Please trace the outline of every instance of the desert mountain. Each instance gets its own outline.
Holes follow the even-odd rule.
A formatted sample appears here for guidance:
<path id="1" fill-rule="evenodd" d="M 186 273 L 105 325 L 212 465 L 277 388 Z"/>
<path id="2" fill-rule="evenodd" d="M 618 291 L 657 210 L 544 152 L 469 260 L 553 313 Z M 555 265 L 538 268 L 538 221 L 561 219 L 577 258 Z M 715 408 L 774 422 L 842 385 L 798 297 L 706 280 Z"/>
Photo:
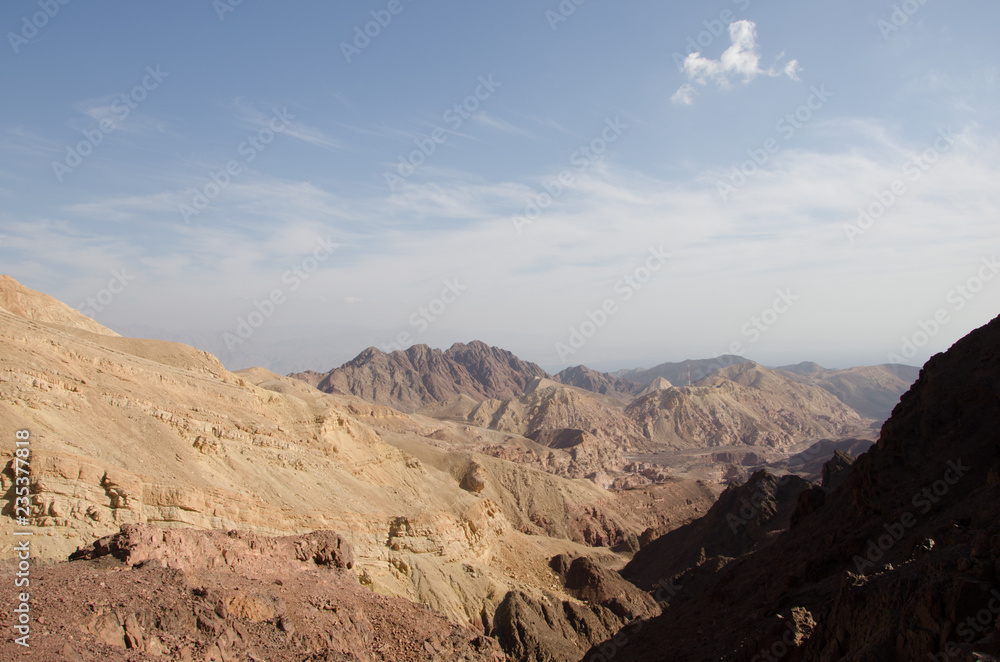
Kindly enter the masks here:
<path id="1" fill-rule="evenodd" d="M 497 607 L 512 590 L 531 595 L 547 589 L 560 600 L 576 600 L 548 564 L 558 554 L 588 556 L 611 566 L 621 561 L 609 548 L 633 542 L 650 529 L 662 532 L 689 521 L 715 499 L 712 489 L 683 480 L 613 493 L 588 481 L 572 480 L 471 450 L 482 431 L 503 447 L 505 434 L 406 413 L 356 398 L 322 393 L 303 382 L 258 369 L 230 373 L 211 355 L 178 343 L 125 338 L 89 329 L 80 314 L 39 293 L 18 287 L 18 305 L 0 310 L 0 451 L 12 458 L 16 430 L 30 430 L 31 504 L 27 524 L 0 518 L 0 557 L 12 558 L 15 528 L 32 530 L 32 556 L 37 560 L 57 560 L 131 524 L 169 528 L 236 531 L 263 538 L 332 530 L 354 550 L 353 576 L 366 590 L 424 604 L 455 624 L 489 634 Z M 114 579 L 108 592 L 94 591 L 75 606 L 104 620 L 87 624 L 114 639 L 117 627 L 146 629 L 158 614 L 137 611 L 123 597 L 127 580 Z M 184 623 L 211 606 L 213 601 L 185 602 L 175 586 L 218 587 L 219 577 L 200 579 L 200 571 L 170 584 Z M 205 626 L 212 634 L 204 643 L 209 647 L 231 644 L 227 623 Z M 13 505 L 14 465 L 9 460 L 0 474 L 0 490 Z"/>
<path id="2" fill-rule="evenodd" d="M 624 453 L 630 450 L 648 449 L 648 443 L 637 426 L 623 414 L 620 402 L 609 397 L 542 378 L 535 378 L 519 397 L 504 400 L 492 399 L 477 403 L 463 396 L 421 409 L 421 414 L 462 422 L 484 431 L 495 431 L 522 437 L 524 441 L 510 439 L 504 444 L 483 444 L 474 449 L 479 452 L 537 467 L 556 474 L 576 478 L 587 477 L 605 488 L 612 485 L 616 476 L 620 476 L 626 463 Z"/>
<path id="3" fill-rule="evenodd" d="M 648 384 L 637 393 L 637 397 L 641 397 L 652 393 L 659 390 L 664 390 L 672 388 L 674 385 L 668 380 L 662 377 L 657 377 Z"/>
<path id="4" fill-rule="evenodd" d="M 479 404 L 469 415 L 470 422 L 483 427 L 522 434 L 548 429 L 574 428 L 586 431 L 596 437 L 614 441 L 620 449 L 627 449 L 642 442 L 642 433 L 622 412 L 618 403 L 594 393 L 571 387 L 548 379 L 538 378 L 528 385 L 523 395 L 507 400 L 492 399 Z"/>
<path id="5" fill-rule="evenodd" d="M 1000 321 L 999 317 L 930 359 L 883 427 L 877 444 L 855 462 L 846 478 L 833 491 L 809 490 L 792 519 L 797 523 L 765 547 L 728 563 L 702 566 L 696 574 L 677 578 L 676 585 L 658 595 L 665 613 L 594 648 L 592 654 L 630 661 L 661 660 L 665 649 L 681 660 L 747 660 L 769 656 L 794 661 L 842 660 L 904 662 L 927 659 L 986 660 L 1000 655 L 1000 636 L 996 624 L 1000 600 L 1000 453 L 995 430 L 1000 429 Z"/>
<path id="6" fill-rule="evenodd" d="M 901 396 L 915 381 L 919 372 L 918 368 L 897 364 L 857 367 L 841 370 L 827 370 L 813 363 L 805 363 L 780 369 L 801 376 L 805 383 L 818 386 L 831 393 L 863 416 L 880 421 L 887 419 Z"/>
<path id="7" fill-rule="evenodd" d="M 658 389 L 639 397 L 625 408 L 625 415 L 640 425 L 647 438 L 659 445 L 676 449 L 742 445 L 770 447 L 787 447 L 808 439 L 859 435 L 875 421 L 863 418 L 828 391 L 750 362 L 746 362 L 718 370 L 690 387 Z"/>
<path id="8" fill-rule="evenodd" d="M 520 395 L 533 378 L 550 376 L 537 365 L 519 359 L 508 351 L 489 346 L 478 340 L 467 344 L 457 343 L 445 351 L 417 344 L 404 351 L 397 350 L 387 354 L 373 347 L 365 350 L 351 361 L 329 372 L 318 382 L 317 387 L 324 392 L 352 394 L 374 403 L 388 405 L 405 412 L 411 412 L 431 403 L 440 402 L 459 395 L 465 395 L 479 401 L 491 398 L 510 398 Z M 314 375 L 307 375 L 307 381 L 314 381 Z"/>
<path id="9" fill-rule="evenodd" d="M 554 380 L 564 384 L 601 394 L 629 400 L 641 387 L 638 383 L 616 377 L 607 373 L 598 372 L 581 365 L 565 369 L 554 376 Z"/>
<path id="10" fill-rule="evenodd" d="M 749 362 L 749 359 L 734 355 L 722 355 L 715 358 L 707 359 L 689 360 L 681 362 L 668 362 L 660 364 L 648 369 L 640 368 L 629 370 L 621 370 L 611 374 L 615 377 L 645 386 L 660 376 L 675 385 L 687 385 L 689 370 L 692 384 L 723 368 Z"/>
<path id="11" fill-rule="evenodd" d="M 911 366 L 892 364 L 856 367 L 840 370 L 830 370 L 810 361 L 798 364 L 769 369 L 793 379 L 792 375 L 799 377 L 803 383 L 823 388 L 864 417 L 880 421 L 887 419 L 899 398 L 916 380 L 919 370 Z M 683 386 L 688 384 L 689 367 L 692 384 L 718 371 L 752 362 L 744 357 L 725 355 L 716 358 L 661 364 L 649 369 L 624 370 L 613 373 L 600 373 L 579 365 L 557 374 L 556 379 L 567 384 L 629 400 L 672 385 Z"/>
<path id="12" fill-rule="evenodd" d="M 354 360 L 326 374 L 307 372 L 292 375 L 329 393 L 349 394 L 407 411 L 521 435 L 545 429 L 583 430 L 593 436 L 617 440 L 617 449 L 674 450 L 748 445 L 784 449 L 805 441 L 827 438 L 871 436 L 908 386 L 915 370 L 904 366 L 873 366 L 830 371 L 809 362 L 781 369 L 767 369 L 739 356 L 661 364 L 649 369 L 603 373 L 581 366 L 566 369 L 551 379 L 539 366 L 520 360 L 510 352 L 476 341 L 443 351 L 420 345 L 387 354 L 371 347 Z M 524 456 L 523 460 L 536 465 L 564 466 L 563 462 L 548 463 Z M 548 386 L 533 394 L 538 378 L 545 379 Z M 576 390 L 576 394 L 554 388 L 554 382 Z M 696 382 L 691 388 L 674 386 L 687 383 L 689 375 Z M 597 395 L 591 400 L 580 394 L 583 390 Z"/>

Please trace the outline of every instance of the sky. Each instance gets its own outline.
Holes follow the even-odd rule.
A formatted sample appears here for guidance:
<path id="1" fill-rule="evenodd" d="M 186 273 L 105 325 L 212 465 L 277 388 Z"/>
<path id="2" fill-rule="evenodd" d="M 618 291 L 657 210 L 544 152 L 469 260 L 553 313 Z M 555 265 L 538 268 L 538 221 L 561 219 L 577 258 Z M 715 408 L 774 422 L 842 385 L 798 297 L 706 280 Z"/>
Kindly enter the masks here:
<path id="1" fill-rule="evenodd" d="M 479 338 L 553 371 L 580 364 L 607 371 L 734 352 L 769 366 L 814 361 L 831 368 L 896 362 L 917 365 L 1000 313 L 998 83 L 1000 5 L 986 0 L 812 3 L 733 0 L 693 3 L 591 0 L 480 2 L 409 0 L 268 3 L 258 0 L 86 3 L 79 0 L 7 0 L 0 9 L 0 272 L 58 298 L 122 334 L 188 342 L 218 355 L 231 370 L 258 364 L 278 371 L 331 369 L 372 345 L 387 351 L 421 343 L 441 348 Z"/>

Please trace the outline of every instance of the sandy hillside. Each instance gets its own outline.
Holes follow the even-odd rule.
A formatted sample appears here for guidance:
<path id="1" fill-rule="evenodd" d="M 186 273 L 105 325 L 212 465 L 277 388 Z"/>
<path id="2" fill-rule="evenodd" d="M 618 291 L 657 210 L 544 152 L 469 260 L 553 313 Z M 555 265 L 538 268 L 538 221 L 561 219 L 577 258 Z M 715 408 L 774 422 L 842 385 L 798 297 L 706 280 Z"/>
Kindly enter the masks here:
<path id="1" fill-rule="evenodd" d="M 451 452 L 428 443 L 428 435 L 453 424 L 414 417 L 354 398 L 323 394 L 303 383 L 262 370 L 229 373 L 209 354 L 175 343 L 119 338 L 47 296 L 8 284 L 5 309 L 0 314 L 0 451 L 10 458 L 17 428 L 31 430 L 32 506 L 35 554 L 56 560 L 127 523 L 150 523 L 164 526 L 246 530 L 267 535 L 301 533 L 318 529 L 335 530 L 353 545 L 357 559 L 355 570 L 362 583 L 382 593 L 420 600 L 459 623 L 482 622 L 512 588 L 533 592 L 547 586 L 560 590 L 547 561 L 561 552 L 596 554 L 612 565 L 623 562 L 606 549 L 591 549 L 587 544 L 616 544 L 656 526 L 677 526 L 704 511 L 715 495 L 690 481 L 667 486 L 669 499 L 646 494 L 642 508 L 585 480 L 569 480 L 510 462 L 469 452 Z M 1 557 L 10 557 L 12 518 L 0 520 Z M 12 477 L 9 461 L 0 488 L 10 494 Z M 472 486 L 465 479 L 471 471 L 478 477 Z M 660 510 L 646 507 L 659 499 Z"/>

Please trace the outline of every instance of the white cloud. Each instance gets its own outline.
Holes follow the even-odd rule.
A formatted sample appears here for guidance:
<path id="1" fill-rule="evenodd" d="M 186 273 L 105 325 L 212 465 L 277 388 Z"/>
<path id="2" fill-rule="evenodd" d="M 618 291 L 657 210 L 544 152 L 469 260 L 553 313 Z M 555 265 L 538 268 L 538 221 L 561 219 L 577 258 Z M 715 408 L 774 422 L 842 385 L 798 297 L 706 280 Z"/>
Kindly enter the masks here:
<path id="1" fill-rule="evenodd" d="M 691 105 L 694 99 L 695 91 L 694 87 L 688 83 L 684 83 L 674 94 L 670 99 L 675 103 L 683 105 Z"/>
<path id="2" fill-rule="evenodd" d="M 801 67 L 797 60 L 790 60 L 785 66 L 783 70 L 784 74 L 793 80 L 798 81 L 800 80 L 799 73 L 801 71 Z"/>
<path id="3" fill-rule="evenodd" d="M 212 214 L 184 227 L 169 193 L 90 201 L 61 208 L 70 218 L 143 219 L 143 223 L 110 226 L 96 237 L 76 222 L 0 218 L 6 236 L 2 247 L 19 255 L 4 268 L 50 287 L 54 295 L 74 301 L 91 292 L 110 269 L 126 265 L 142 278 L 102 321 L 150 324 L 161 327 L 224 328 L 246 312 L 247 303 L 282 286 L 290 297 L 269 331 L 315 323 L 341 334 L 349 323 L 372 330 L 338 357 L 346 361 L 366 345 L 392 340 L 398 331 L 411 331 L 408 315 L 437 295 L 445 278 L 456 278 L 470 289 L 419 341 L 440 346 L 477 337 L 504 346 L 529 359 L 556 365 L 553 345 L 614 291 L 615 282 L 634 270 L 652 245 L 674 255 L 668 268 L 647 284 L 572 361 L 587 363 L 632 360 L 622 351 L 640 351 L 658 361 L 716 354 L 741 337 L 740 326 L 772 300 L 775 288 L 792 288 L 804 304 L 746 353 L 752 358 L 814 359 L 817 346 L 843 347 L 844 354 L 868 350 L 872 362 L 883 360 L 914 323 L 943 304 L 945 294 L 982 257 L 1000 211 L 1000 194 L 989 184 L 1000 176 L 1000 143 L 961 134 L 956 146 L 913 182 L 900 157 L 920 156 L 928 145 L 901 140 L 889 125 L 859 119 L 818 124 L 833 151 L 788 147 L 775 154 L 728 204 L 718 198 L 716 181 L 729 176 L 729 168 L 705 171 L 680 180 L 668 180 L 625 169 L 613 162 L 594 163 L 520 235 L 510 221 L 556 172 L 529 183 L 454 177 L 423 185 L 408 184 L 394 195 L 338 194 L 314 184 L 250 175 L 233 184 L 212 203 Z M 852 246 L 842 228 L 895 180 L 904 180 L 908 191 Z M 295 293 L 282 282 L 281 274 L 310 254 L 318 239 L 331 236 L 339 248 Z M 985 292 L 927 350 L 937 352 L 976 322 L 975 312 L 1000 307 L 1000 287 Z M 90 279 L 83 283 L 56 274 L 55 264 L 71 264 Z M 288 343 L 288 356 L 310 348 Z M 864 318 L 863 333 L 846 322 Z M 522 320 L 531 318 L 529 337 Z"/>
<path id="4" fill-rule="evenodd" d="M 728 88 L 735 79 L 741 78 L 744 84 L 748 83 L 758 76 L 762 75 L 774 77 L 784 75 L 793 80 L 799 80 L 798 72 L 802 69 L 797 60 L 790 60 L 781 71 L 777 71 L 772 67 L 765 70 L 760 67 L 760 54 L 757 42 L 756 24 L 748 20 L 741 20 L 730 24 L 729 29 L 732 45 L 724 51 L 718 60 L 706 58 L 699 52 L 689 54 L 684 60 L 683 71 L 691 82 L 704 86 L 713 81 L 721 88 Z M 684 83 L 671 98 L 675 103 L 690 105 L 693 101 L 693 86 L 689 83 Z"/>

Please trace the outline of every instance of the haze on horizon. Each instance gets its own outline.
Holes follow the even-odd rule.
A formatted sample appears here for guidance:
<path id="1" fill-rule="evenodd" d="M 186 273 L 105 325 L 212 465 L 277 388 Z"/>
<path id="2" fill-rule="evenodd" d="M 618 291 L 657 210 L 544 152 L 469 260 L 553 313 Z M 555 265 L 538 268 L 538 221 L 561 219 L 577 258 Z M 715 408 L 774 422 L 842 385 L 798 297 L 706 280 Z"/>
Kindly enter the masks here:
<path id="1" fill-rule="evenodd" d="M 0 7 L 0 83 L 7 92 L 0 114 L 0 271 L 70 304 L 120 333 L 184 341 L 217 354 L 230 369 L 260 365 L 278 370 L 331 369 L 372 345 L 387 350 L 419 343 L 443 348 L 478 338 L 553 371 L 580 363 L 603 371 L 736 353 L 769 366 L 811 361 L 833 368 L 893 361 L 917 365 L 1000 313 L 997 220 L 1000 216 L 996 3 L 879 2 L 802 5 L 723 0 L 678 8 L 654 2 L 514 2 L 497 5 L 377 0 L 334 6 L 308 1 L 295 8 L 225 0 L 106 6 L 33 0 Z"/>

